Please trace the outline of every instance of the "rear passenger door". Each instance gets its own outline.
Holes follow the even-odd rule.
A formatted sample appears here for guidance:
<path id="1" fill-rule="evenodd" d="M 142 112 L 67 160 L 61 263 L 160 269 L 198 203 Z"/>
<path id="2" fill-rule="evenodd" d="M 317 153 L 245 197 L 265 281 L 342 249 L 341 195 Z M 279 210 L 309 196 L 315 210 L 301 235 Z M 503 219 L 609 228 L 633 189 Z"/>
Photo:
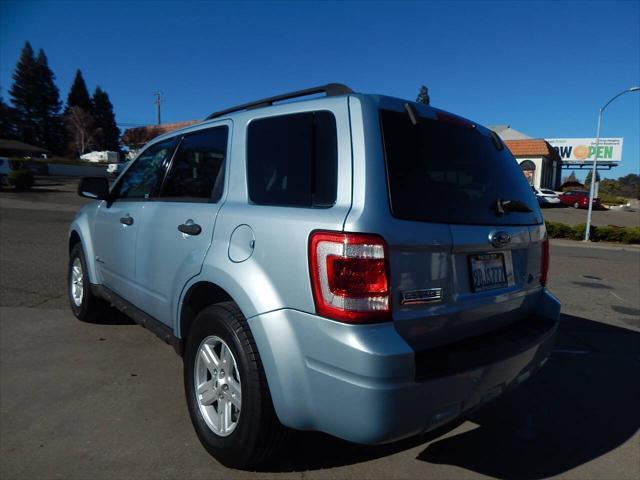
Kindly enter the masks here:
<path id="1" fill-rule="evenodd" d="M 216 220 L 223 195 L 230 124 L 222 124 L 218 126 L 186 134 L 181 137 L 178 148 L 168 169 L 158 195 L 144 205 L 143 222 L 139 232 L 136 251 L 136 279 L 141 292 L 138 307 L 168 326 L 172 326 L 173 314 L 177 312 L 177 303 L 182 289 L 189 280 L 200 272 L 204 258 L 210 245 Z"/>

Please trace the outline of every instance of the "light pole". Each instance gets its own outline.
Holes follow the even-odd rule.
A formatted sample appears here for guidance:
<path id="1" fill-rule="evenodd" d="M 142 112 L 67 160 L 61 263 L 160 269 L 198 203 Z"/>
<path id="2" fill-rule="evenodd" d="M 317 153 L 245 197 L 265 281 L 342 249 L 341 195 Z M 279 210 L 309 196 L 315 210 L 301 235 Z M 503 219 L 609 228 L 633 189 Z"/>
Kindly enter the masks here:
<path id="1" fill-rule="evenodd" d="M 640 86 L 634 86 L 619 93 L 610 99 L 604 106 L 599 109 L 596 140 L 594 158 L 592 168 L 592 175 L 591 179 L 587 221 L 584 240 L 589 242 L 592 212 L 592 207 L 595 189 L 595 185 L 597 176 L 596 167 L 597 167 L 598 151 L 602 117 L 603 112 L 607 106 L 620 96 L 626 93 L 640 91 Z"/>

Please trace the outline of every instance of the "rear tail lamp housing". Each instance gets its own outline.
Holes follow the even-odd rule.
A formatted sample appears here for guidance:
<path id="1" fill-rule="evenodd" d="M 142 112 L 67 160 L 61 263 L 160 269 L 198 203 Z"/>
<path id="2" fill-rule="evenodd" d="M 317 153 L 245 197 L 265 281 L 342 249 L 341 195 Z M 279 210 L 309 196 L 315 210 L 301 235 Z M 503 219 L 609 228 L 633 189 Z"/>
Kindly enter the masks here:
<path id="1" fill-rule="evenodd" d="M 546 236 L 542 243 L 541 266 L 540 283 L 543 287 L 546 285 L 548 277 L 549 265 L 550 261 L 549 246 L 549 240 Z"/>
<path id="2" fill-rule="evenodd" d="M 378 235 L 316 231 L 311 234 L 309 240 L 309 260 L 312 289 L 317 313 L 325 317 L 348 323 L 373 323 L 391 319 L 387 246 L 383 238 Z"/>

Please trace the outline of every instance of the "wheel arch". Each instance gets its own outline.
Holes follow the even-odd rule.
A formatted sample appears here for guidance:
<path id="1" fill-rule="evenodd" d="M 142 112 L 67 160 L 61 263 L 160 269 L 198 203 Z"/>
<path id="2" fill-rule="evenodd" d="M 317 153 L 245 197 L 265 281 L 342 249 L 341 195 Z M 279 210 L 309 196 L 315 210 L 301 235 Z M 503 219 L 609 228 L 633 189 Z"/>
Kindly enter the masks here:
<path id="1" fill-rule="evenodd" d="M 184 294 L 178 317 L 178 324 L 175 333 L 184 341 L 188 336 L 190 329 L 197 314 L 205 308 L 214 304 L 226 301 L 233 301 L 237 303 L 226 290 L 215 283 L 208 281 L 202 280 L 190 285 Z"/>
<path id="2" fill-rule="evenodd" d="M 82 224 L 87 222 L 81 218 L 73 222 L 69 230 L 68 247 L 69 255 L 76 244 L 80 244 L 83 250 L 87 267 L 89 280 L 91 284 L 99 284 L 97 272 L 95 266 L 95 258 L 93 246 L 87 239 L 90 238 L 88 226 Z"/>

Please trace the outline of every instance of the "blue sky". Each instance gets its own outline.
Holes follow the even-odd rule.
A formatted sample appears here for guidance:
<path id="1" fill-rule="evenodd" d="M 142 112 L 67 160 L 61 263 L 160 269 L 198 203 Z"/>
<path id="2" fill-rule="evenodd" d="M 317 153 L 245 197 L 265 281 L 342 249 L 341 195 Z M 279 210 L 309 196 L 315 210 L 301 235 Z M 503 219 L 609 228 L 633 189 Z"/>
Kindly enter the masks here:
<path id="1" fill-rule="evenodd" d="M 153 91 L 163 92 L 163 122 L 203 118 L 210 112 L 238 103 L 299 88 L 335 81 L 345 83 L 357 91 L 414 98 L 421 84 L 429 86 L 433 105 L 487 124 L 507 124 L 534 137 L 595 137 L 597 109 L 612 96 L 630 86 L 640 84 L 640 1 L 614 2 L 259 2 L 82 2 L 0 1 L 0 93 L 6 102 L 15 65 L 25 40 L 46 52 L 64 100 L 77 68 L 81 69 L 91 91 L 98 84 L 109 93 L 121 125 L 155 123 Z M 640 172 L 640 93 L 623 96 L 606 109 L 602 135 L 624 137 L 623 165 L 602 176 L 615 176 Z"/>

